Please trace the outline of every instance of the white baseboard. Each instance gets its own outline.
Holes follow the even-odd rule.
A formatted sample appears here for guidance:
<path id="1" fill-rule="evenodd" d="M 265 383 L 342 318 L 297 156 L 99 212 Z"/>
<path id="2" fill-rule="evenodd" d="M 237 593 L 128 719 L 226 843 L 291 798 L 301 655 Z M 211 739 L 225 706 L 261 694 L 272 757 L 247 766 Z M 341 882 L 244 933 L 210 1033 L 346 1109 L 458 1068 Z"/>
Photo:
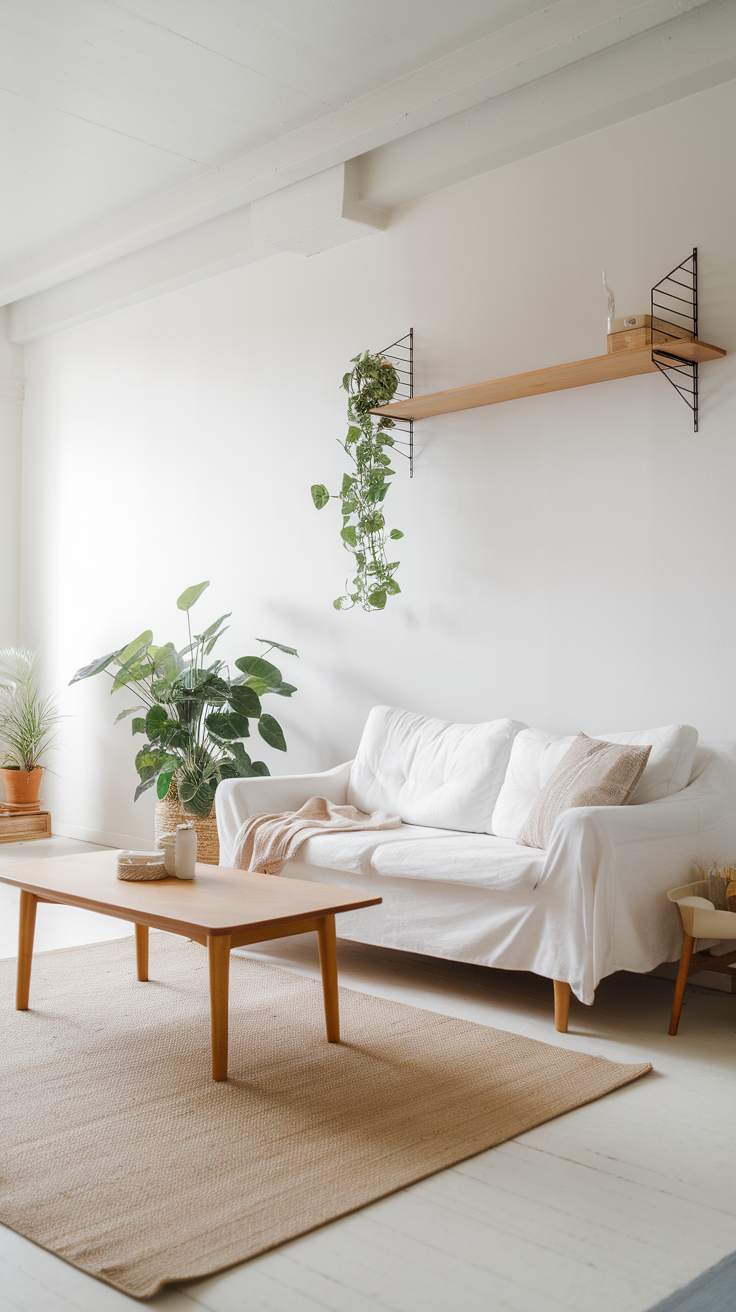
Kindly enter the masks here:
<path id="1" fill-rule="evenodd" d="M 52 835 L 76 839 L 117 849 L 153 850 L 155 846 L 153 839 L 137 835 L 121 834 L 74 825 L 65 824 L 56 820 L 52 817 Z"/>

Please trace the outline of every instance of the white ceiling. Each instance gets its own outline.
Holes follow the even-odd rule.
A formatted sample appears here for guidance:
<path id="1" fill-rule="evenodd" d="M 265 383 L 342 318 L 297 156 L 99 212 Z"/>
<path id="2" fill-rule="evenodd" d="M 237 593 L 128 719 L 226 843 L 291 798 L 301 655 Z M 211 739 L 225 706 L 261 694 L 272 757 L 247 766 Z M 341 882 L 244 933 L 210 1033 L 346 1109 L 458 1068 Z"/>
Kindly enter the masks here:
<path id="1" fill-rule="evenodd" d="M 0 171 L 5 199 L 0 216 L 0 266 L 51 245 L 163 191 L 201 175 L 324 116 L 346 104 L 544 7 L 543 0 L 366 0 L 0 0 Z"/>
<path id="2" fill-rule="evenodd" d="M 266 196 L 293 216 L 292 250 L 320 250 L 335 242 L 378 231 L 391 207 L 736 78 L 736 0 L 435 0 L 0 0 L 0 306 L 11 304 L 12 337 L 19 343 L 277 252 L 255 232 L 253 218 Z M 344 172 L 344 198 L 308 237 L 315 194 L 329 192 Z"/>

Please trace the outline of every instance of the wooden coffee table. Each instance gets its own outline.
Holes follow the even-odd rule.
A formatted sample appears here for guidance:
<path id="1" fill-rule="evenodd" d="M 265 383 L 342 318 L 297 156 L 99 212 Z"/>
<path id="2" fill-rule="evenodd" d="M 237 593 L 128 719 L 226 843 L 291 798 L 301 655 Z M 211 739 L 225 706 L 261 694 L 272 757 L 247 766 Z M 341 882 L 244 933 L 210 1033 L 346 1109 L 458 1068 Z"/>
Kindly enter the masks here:
<path id="1" fill-rule="evenodd" d="M 378 904 L 383 899 L 328 885 L 198 864 L 194 881 L 180 881 L 174 878 L 144 883 L 117 880 L 117 851 L 104 852 L 38 860 L 0 870 L 0 880 L 21 889 L 16 1009 L 28 1010 L 36 908 L 39 902 L 62 903 L 92 910 L 134 923 L 138 981 L 147 981 L 149 926 L 182 935 L 208 948 L 209 960 L 213 1080 L 227 1080 L 229 961 L 231 948 L 312 931 L 318 935 L 327 1037 L 329 1042 L 340 1042 L 335 933 L 335 914 Z"/>

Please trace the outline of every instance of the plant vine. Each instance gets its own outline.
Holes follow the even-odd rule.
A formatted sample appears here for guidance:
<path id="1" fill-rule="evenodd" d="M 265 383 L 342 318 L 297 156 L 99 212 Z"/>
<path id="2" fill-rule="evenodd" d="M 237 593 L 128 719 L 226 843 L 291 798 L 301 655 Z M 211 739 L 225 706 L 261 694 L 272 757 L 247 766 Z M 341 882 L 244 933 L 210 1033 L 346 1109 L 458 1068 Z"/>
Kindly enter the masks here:
<path id="1" fill-rule="evenodd" d="M 389 360 L 366 351 L 350 361 L 355 367 L 343 376 L 342 385 L 348 396 L 348 418 L 350 422 L 345 441 L 340 443 L 353 464 L 354 472 L 344 474 L 340 492 L 332 496 L 323 484 L 312 485 L 311 492 L 315 508 L 322 509 L 331 498 L 341 501 L 342 521 L 341 536 L 344 548 L 353 555 L 356 572 L 352 580 L 346 581 L 346 593 L 332 602 L 336 610 L 344 610 L 359 605 L 366 610 L 384 610 L 388 596 L 402 591 L 394 576 L 400 562 L 387 560 L 387 542 L 405 536 L 398 528 L 386 532 L 384 504 L 394 471 L 387 449 L 393 447 L 394 440 L 389 431 L 395 422 L 387 416 L 371 416 L 370 409 L 391 402 L 398 387 L 398 374 Z"/>

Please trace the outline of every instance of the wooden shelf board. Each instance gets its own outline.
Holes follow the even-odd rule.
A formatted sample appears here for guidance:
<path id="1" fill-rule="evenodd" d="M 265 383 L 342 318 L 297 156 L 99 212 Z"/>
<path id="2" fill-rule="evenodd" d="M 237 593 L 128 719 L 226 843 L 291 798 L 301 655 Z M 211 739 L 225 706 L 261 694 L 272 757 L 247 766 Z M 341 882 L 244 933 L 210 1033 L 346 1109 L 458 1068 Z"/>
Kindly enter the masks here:
<path id="1" fill-rule="evenodd" d="M 641 349 L 618 352 L 465 386 L 397 402 L 370 410 L 372 414 L 408 419 L 417 419 L 498 403 L 509 400 L 657 371 L 657 367 L 651 360 L 651 345 Z M 699 340 L 681 340 L 658 347 L 663 352 L 669 347 L 683 359 L 702 361 L 723 358 L 727 351 Z"/>

